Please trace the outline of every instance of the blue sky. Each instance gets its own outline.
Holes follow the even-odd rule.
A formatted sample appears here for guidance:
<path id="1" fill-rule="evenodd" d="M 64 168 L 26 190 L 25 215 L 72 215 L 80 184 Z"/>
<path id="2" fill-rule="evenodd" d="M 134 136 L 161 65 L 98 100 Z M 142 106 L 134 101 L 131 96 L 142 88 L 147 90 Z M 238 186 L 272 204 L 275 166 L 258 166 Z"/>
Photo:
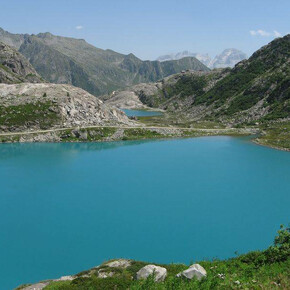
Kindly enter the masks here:
<path id="1" fill-rule="evenodd" d="M 57 35 L 67 36 L 84 39 L 97 47 L 104 49 L 108 48 L 126 54 L 131 52 L 142 59 L 155 59 L 159 55 L 186 50 L 194 52 L 209 53 L 212 57 L 226 48 L 237 48 L 250 55 L 256 50 L 276 37 L 290 33 L 290 0 L 238 0 L 214 0 L 210 1 L 180 0 L 154 0 L 66 0 L 0 0 L 0 27 L 14 33 L 29 33 L 50 32 Z"/>

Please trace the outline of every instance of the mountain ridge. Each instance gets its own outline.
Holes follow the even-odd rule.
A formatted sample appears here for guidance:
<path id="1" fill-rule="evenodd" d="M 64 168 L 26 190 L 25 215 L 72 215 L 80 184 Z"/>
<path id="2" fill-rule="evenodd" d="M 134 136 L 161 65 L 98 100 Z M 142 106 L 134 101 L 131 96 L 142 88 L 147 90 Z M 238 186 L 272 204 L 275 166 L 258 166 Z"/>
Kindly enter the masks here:
<path id="1" fill-rule="evenodd" d="M 72 84 L 82 88 L 97 96 L 113 91 L 117 89 L 142 82 L 146 82 L 155 81 L 171 74 L 179 72 L 186 69 L 203 70 L 207 72 L 208 68 L 195 58 L 190 58 L 183 60 L 161 63 L 157 61 L 143 61 L 132 54 L 124 55 L 109 49 L 105 50 L 95 47 L 82 39 L 76 39 L 68 37 L 56 36 L 47 32 L 34 35 L 22 34 L 12 34 L 0 28 L 0 40 L 13 46 L 19 50 L 31 63 L 42 77 L 51 82 Z"/>

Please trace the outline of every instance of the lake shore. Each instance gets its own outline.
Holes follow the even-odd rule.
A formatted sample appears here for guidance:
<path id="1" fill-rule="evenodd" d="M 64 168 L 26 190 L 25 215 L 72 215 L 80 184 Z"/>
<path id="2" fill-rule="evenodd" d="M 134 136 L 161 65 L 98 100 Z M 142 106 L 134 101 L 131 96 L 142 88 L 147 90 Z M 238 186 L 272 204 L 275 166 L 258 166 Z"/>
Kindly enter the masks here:
<path id="1" fill-rule="evenodd" d="M 199 261 L 188 265 L 179 263 L 163 264 L 132 260 L 133 259 L 115 259 L 107 261 L 99 265 L 74 275 L 63 276 L 57 279 L 44 280 L 34 284 L 24 284 L 16 288 L 16 290 L 22 290 L 45 289 L 49 290 L 82 289 L 161 289 L 211 289 L 215 288 L 234 289 L 241 288 L 251 289 L 262 288 L 264 289 L 280 287 L 284 289 L 288 288 L 290 283 L 289 278 L 289 255 L 283 250 L 289 248 L 289 228 L 285 228 L 281 227 L 275 241 L 279 240 L 279 244 L 276 243 L 271 247 L 263 251 L 255 251 L 244 254 L 225 260 Z"/>
<path id="2" fill-rule="evenodd" d="M 132 140 L 157 139 L 182 138 L 208 136 L 243 136 L 257 134 L 257 130 L 249 128 L 245 129 L 229 128 L 212 129 L 198 128 L 163 127 L 125 127 L 103 126 L 101 127 L 69 128 L 59 128 L 48 130 L 2 133 L 0 135 L 0 143 L 10 143 L 21 142 L 19 143 L 32 142 L 98 142 L 119 141 Z"/>
<path id="3" fill-rule="evenodd" d="M 45 142 L 53 143 L 78 142 L 107 142 L 132 140 L 159 139 L 182 138 L 186 138 L 208 136 L 239 136 L 256 135 L 260 133 L 259 128 L 221 128 L 217 129 L 199 128 L 162 127 L 124 127 L 104 126 L 100 127 L 92 126 L 93 127 L 77 128 L 58 128 L 47 130 L 20 132 L 10 132 L 0 133 L 0 143 L 22 143 Z M 259 137 L 251 139 L 251 141 L 258 145 L 289 152 L 290 149 L 273 145 L 269 143 L 266 143 Z"/>

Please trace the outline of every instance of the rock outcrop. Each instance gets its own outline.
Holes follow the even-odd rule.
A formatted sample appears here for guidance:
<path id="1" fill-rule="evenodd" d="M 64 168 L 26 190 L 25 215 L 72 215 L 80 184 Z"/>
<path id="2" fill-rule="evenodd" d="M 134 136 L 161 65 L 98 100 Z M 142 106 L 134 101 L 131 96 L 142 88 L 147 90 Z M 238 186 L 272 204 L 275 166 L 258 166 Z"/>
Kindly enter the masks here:
<path id="1" fill-rule="evenodd" d="M 136 277 L 137 280 L 143 279 L 147 279 L 150 276 L 154 275 L 154 281 L 157 282 L 163 282 L 167 275 L 167 271 L 166 268 L 154 265 L 146 265 L 146 266 L 142 268 L 137 272 Z"/>
<path id="2" fill-rule="evenodd" d="M 79 88 L 68 85 L 42 83 L 42 84 L 23 83 L 19 84 L 0 84 L 0 131 L 5 132 L 13 132 L 31 130 L 51 129 L 56 128 L 85 127 L 93 126 L 118 125 L 122 124 L 128 125 L 133 124 L 122 111 L 108 107 L 103 102 L 87 92 Z"/>
<path id="3" fill-rule="evenodd" d="M 194 278 L 200 280 L 205 277 L 206 277 L 207 273 L 206 271 L 201 265 L 197 264 L 192 264 L 188 269 L 183 271 L 178 274 L 177 273 L 177 277 L 182 277 L 186 278 L 190 280 Z"/>
<path id="4" fill-rule="evenodd" d="M 17 50 L 1 42 L 0 43 L 0 83 L 6 83 L 10 84 L 24 82 L 29 82 L 34 83 L 45 82 L 38 74 L 32 66 L 24 56 L 20 54 Z"/>
<path id="5" fill-rule="evenodd" d="M 124 268 L 124 269 L 130 266 L 131 264 L 131 260 L 123 259 L 117 259 L 119 260 L 114 260 L 105 264 L 107 266 L 112 268 L 116 268 L 121 267 L 119 268 Z"/>

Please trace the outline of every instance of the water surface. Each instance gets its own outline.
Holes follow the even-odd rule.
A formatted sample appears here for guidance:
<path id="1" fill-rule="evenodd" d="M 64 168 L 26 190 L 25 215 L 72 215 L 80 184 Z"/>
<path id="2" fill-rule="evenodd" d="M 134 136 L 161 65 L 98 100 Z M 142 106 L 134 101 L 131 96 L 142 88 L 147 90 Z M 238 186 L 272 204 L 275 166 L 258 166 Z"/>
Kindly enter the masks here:
<path id="1" fill-rule="evenodd" d="M 122 111 L 124 111 L 127 116 L 141 117 L 148 116 L 158 116 L 162 115 L 162 112 L 156 111 L 152 111 L 138 110 L 122 109 Z"/>
<path id="2" fill-rule="evenodd" d="M 98 143 L 38 144 L 0 144 L 0 289 L 10 289 L 20 284 L 72 274 L 99 264 L 110 258 L 122 257 L 162 263 L 179 262 L 187 263 L 204 258 L 225 258 L 233 256 L 235 251 L 242 252 L 269 247 L 280 224 L 289 222 L 290 184 L 290 153 L 251 144 L 247 139 L 226 137 L 203 137 L 199 138 L 161 141 Z"/>

